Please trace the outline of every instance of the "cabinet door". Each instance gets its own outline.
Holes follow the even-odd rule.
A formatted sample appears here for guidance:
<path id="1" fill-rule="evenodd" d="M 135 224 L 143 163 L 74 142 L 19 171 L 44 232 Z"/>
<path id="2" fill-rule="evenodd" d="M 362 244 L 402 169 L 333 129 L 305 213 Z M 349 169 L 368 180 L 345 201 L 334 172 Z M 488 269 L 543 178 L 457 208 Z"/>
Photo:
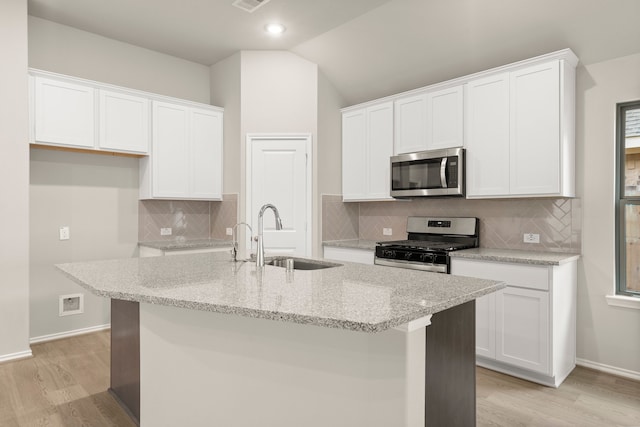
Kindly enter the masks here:
<path id="1" fill-rule="evenodd" d="M 222 114 L 218 112 L 204 109 L 190 109 L 190 166 L 189 170 L 190 176 L 190 197 L 198 199 L 212 199 L 221 200 L 222 196 Z"/>
<path id="2" fill-rule="evenodd" d="M 483 197 L 509 194 L 509 74 L 505 73 L 472 81 L 467 84 L 466 102 L 466 131 L 467 193 L 467 197 Z"/>
<path id="3" fill-rule="evenodd" d="M 510 73 L 511 148 L 510 153 L 511 172 L 510 191 L 511 195 L 547 195 L 560 193 L 560 158 L 560 113 L 559 60 L 530 67 Z"/>
<path id="4" fill-rule="evenodd" d="M 496 333 L 495 324 L 495 293 L 476 298 L 476 354 L 482 356 L 493 359 L 495 358 L 496 351 L 495 342 Z M 478 261 L 461 259 L 451 259 L 451 274 L 459 276 L 473 277 L 492 280 L 505 280 L 501 276 L 499 279 L 496 274 L 496 264 Z"/>
<path id="5" fill-rule="evenodd" d="M 103 90 L 99 90 L 99 137 L 98 144 L 100 149 L 146 154 L 149 150 L 149 100 L 145 98 L 128 94 Z"/>
<path id="6" fill-rule="evenodd" d="M 362 109 L 343 114 L 342 125 L 342 175 L 343 197 L 344 201 L 353 200 L 357 200 L 365 198 L 366 190 L 365 176 L 366 172 L 365 168 L 367 159 L 366 150 L 366 110 Z"/>
<path id="7" fill-rule="evenodd" d="M 188 134 L 189 112 L 187 107 L 163 102 L 153 102 L 153 135 L 152 154 L 153 170 L 152 174 L 153 186 L 153 197 L 168 198 L 183 198 L 188 197 L 189 186 L 188 157 L 189 159 Z"/>
<path id="8" fill-rule="evenodd" d="M 493 359 L 496 355 L 495 336 L 496 338 L 495 319 L 495 294 L 489 294 L 476 299 L 476 354 L 482 356 Z"/>
<path id="9" fill-rule="evenodd" d="M 503 362 L 545 374 L 550 374 L 550 353 L 549 340 L 550 336 L 549 311 L 549 293 L 545 291 L 508 287 L 496 293 L 496 359 Z"/>
<path id="10" fill-rule="evenodd" d="M 458 86 L 433 92 L 427 93 L 427 136 L 426 141 L 428 150 L 458 147 L 464 146 L 463 133 L 464 124 L 463 119 L 464 108 L 463 97 L 463 85 Z"/>
<path id="11" fill-rule="evenodd" d="M 94 96 L 94 89 L 88 86 L 49 79 L 41 77 L 35 77 L 34 87 L 35 97 L 35 127 L 34 138 L 36 143 L 53 144 L 86 148 L 94 148 L 95 137 L 94 128 L 95 117 Z"/>
<path id="12" fill-rule="evenodd" d="M 393 152 L 393 102 L 386 103 L 367 108 L 367 159 L 365 181 L 367 190 L 366 199 L 391 199 L 389 190 L 390 186 L 390 158 Z"/>
<path id="13" fill-rule="evenodd" d="M 406 153 L 427 150 L 427 94 L 420 94 L 399 99 L 394 102 L 394 125 L 395 125 L 393 149 L 394 154 Z"/>

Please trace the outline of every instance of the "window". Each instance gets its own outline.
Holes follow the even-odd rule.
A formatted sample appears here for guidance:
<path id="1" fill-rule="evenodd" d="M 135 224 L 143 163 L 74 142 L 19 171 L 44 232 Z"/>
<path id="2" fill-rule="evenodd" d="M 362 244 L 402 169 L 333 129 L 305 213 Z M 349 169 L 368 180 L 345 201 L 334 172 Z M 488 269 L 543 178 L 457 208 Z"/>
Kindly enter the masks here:
<path id="1" fill-rule="evenodd" d="M 640 296 L 640 101 L 633 102 L 618 104 L 617 113 L 617 148 L 618 170 L 616 230 L 617 230 L 617 295 Z"/>

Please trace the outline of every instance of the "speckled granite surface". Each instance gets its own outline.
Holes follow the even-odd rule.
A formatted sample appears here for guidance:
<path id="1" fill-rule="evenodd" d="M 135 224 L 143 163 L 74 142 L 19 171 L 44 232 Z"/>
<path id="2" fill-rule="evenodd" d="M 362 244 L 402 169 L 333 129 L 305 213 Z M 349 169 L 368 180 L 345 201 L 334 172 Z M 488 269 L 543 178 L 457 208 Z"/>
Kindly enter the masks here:
<path id="1" fill-rule="evenodd" d="M 578 259 L 581 256 L 578 254 L 543 252 L 524 251 L 484 248 L 476 248 L 450 252 L 451 258 L 461 258 L 513 263 L 541 265 L 558 265 Z"/>
<path id="2" fill-rule="evenodd" d="M 527 251 L 500 249 L 481 248 L 463 250 L 450 252 L 451 258 L 461 258 L 513 263 L 541 265 L 558 265 L 578 259 L 580 254 L 545 252 Z M 322 245 L 358 249 L 375 250 L 376 242 L 368 240 L 342 240 L 338 241 L 325 241 Z"/>
<path id="3" fill-rule="evenodd" d="M 332 268 L 312 271 L 296 270 L 290 274 L 282 267 L 265 266 L 260 273 L 252 262 L 233 263 L 227 253 L 205 253 L 167 257 L 155 257 L 62 264 L 55 266 L 68 277 L 95 294 L 103 297 L 201 310 L 367 332 L 379 332 L 463 303 L 503 288 L 504 284 L 500 282 L 387 267 L 348 263 Z"/>
<path id="4" fill-rule="evenodd" d="M 139 242 L 139 246 L 143 246 L 163 250 L 177 250 L 194 249 L 214 247 L 227 247 L 231 248 L 232 242 L 227 240 L 211 239 L 189 239 L 185 240 L 179 239 L 166 241 Z"/>
<path id="5" fill-rule="evenodd" d="M 342 240 L 324 241 L 323 246 L 341 247 L 357 249 L 362 249 L 374 251 L 376 246 L 376 241 L 356 239 L 351 240 Z"/>

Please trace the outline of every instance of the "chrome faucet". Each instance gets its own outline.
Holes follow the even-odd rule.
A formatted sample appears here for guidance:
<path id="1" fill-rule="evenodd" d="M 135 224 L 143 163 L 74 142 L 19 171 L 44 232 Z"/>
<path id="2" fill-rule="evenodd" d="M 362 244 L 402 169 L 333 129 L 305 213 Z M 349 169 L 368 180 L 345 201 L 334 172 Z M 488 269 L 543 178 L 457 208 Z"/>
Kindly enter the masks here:
<path id="1" fill-rule="evenodd" d="M 270 204 L 264 204 L 260 210 L 258 216 L 257 248 L 256 263 L 256 267 L 259 268 L 263 267 L 265 264 L 264 254 L 263 231 L 263 215 L 266 209 L 272 209 L 275 216 L 276 230 L 282 230 L 282 222 L 279 213 L 277 209 L 274 205 Z"/>
<path id="2" fill-rule="evenodd" d="M 253 232 L 251 226 L 245 222 L 239 222 L 241 223 L 236 223 L 233 227 L 232 231 L 233 247 L 231 252 L 233 257 L 233 261 L 237 263 L 238 242 L 236 236 L 236 230 L 239 225 L 244 225 L 249 229 L 250 233 L 250 242 L 254 241 L 253 240 Z"/>

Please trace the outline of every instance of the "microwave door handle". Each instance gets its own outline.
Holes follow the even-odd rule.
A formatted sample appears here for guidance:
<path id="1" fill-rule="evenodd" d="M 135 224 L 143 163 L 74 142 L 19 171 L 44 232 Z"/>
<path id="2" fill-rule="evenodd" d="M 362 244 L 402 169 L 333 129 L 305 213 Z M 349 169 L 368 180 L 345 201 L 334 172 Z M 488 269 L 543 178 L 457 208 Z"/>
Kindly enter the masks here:
<path id="1" fill-rule="evenodd" d="M 442 188 L 448 188 L 446 175 L 446 171 L 448 158 L 444 157 L 441 161 L 440 172 L 441 184 Z"/>

